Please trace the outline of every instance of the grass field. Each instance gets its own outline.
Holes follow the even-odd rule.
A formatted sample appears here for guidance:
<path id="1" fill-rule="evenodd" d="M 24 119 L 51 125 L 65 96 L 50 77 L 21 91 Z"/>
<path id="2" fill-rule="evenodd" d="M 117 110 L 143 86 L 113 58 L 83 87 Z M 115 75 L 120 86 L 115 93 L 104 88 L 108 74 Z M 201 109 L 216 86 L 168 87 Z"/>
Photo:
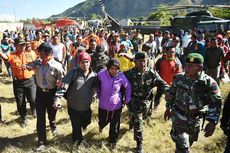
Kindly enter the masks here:
<path id="1" fill-rule="evenodd" d="M 60 134 L 58 138 L 53 138 L 47 122 L 48 148 L 46 152 L 52 153 L 61 152 L 107 153 L 111 152 L 118 153 L 126 153 L 133 152 L 136 145 L 135 141 L 133 139 L 133 131 L 128 129 L 127 107 L 123 109 L 121 125 L 120 137 L 118 142 L 116 148 L 112 150 L 107 147 L 108 126 L 102 131 L 104 132 L 100 134 L 98 130 L 98 121 L 97 114 L 98 102 L 93 102 L 92 107 L 93 113 L 92 122 L 84 133 L 84 137 L 85 139 L 82 145 L 77 149 L 72 145 L 71 138 L 71 127 L 66 108 L 65 101 L 63 100 L 64 108 L 57 113 L 57 122 L 59 134 Z M 18 124 L 18 117 L 16 109 L 16 104 L 13 93 L 12 86 L 12 82 L 7 76 L 5 72 L 0 75 L 0 102 L 2 106 L 2 111 L 4 124 L 0 126 L 0 153 L 12 153 L 19 152 L 23 153 L 28 152 L 35 152 L 37 144 L 36 123 L 36 119 L 32 118 L 29 106 L 27 106 L 29 122 L 27 127 L 23 128 Z M 163 114 L 165 110 L 165 103 L 163 98 L 160 107 L 157 113 L 153 112 L 152 117 L 145 125 L 144 134 L 144 149 L 146 153 L 172 153 L 175 149 L 174 143 L 173 143 L 169 134 L 171 125 L 171 121 L 165 122 L 163 119 Z M 193 153 L 220 153 L 224 150 L 226 139 L 218 124 L 217 128 L 213 136 L 205 139 L 203 131 L 200 134 L 198 142 L 195 142 L 190 151 Z M 230 84 L 222 84 L 221 87 L 223 97 L 225 98 L 230 88 Z"/>

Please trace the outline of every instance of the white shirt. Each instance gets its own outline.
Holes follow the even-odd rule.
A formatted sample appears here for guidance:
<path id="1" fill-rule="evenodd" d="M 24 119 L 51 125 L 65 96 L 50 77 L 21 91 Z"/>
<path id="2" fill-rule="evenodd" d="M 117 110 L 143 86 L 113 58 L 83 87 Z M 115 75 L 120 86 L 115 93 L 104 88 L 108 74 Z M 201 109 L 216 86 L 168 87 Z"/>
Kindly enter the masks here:
<path id="1" fill-rule="evenodd" d="M 57 44 L 59 45 L 55 45 L 51 44 L 51 45 L 53 52 L 54 58 L 56 58 L 61 62 L 63 59 L 63 52 L 65 52 L 65 45 L 61 43 Z"/>
<path id="2" fill-rule="evenodd" d="M 185 35 L 182 39 L 182 47 L 185 48 L 186 48 L 191 40 L 191 35 L 185 34 Z"/>

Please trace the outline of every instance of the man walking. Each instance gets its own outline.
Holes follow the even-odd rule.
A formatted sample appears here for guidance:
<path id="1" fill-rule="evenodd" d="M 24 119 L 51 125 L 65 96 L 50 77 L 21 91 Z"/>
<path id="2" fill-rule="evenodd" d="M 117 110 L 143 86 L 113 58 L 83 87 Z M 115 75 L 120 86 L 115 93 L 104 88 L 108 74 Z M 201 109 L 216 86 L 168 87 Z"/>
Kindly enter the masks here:
<path id="1" fill-rule="evenodd" d="M 165 121 L 172 118 L 172 129 L 170 133 L 172 138 L 176 145 L 176 153 L 188 153 L 189 149 L 192 145 L 194 141 L 197 141 L 200 130 L 201 124 L 202 119 L 208 121 L 207 125 L 205 126 L 204 133 L 205 137 L 208 137 L 212 135 L 218 122 L 221 106 L 221 99 L 220 90 L 215 80 L 207 75 L 202 71 L 204 59 L 199 53 L 190 53 L 185 59 L 185 72 L 175 76 L 170 90 L 166 94 L 166 110 L 164 116 Z"/>
<path id="2" fill-rule="evenodd" d="M 168 85 L 163 81 L 157 73 L 157 72 L 150 70 L 147 66 L 147 56 L 146 52 L 140 51 L 135 55 L 135 67 L 132 69 L 126 72 L 125 74 L 131 85 L 132 93 L 131 92 L 132 99 L 130 103 L 128 104 L 131 121 L 132 124 L 133 122 L 134 130 L 134 138 L 137 142 L 137 146 L 136 150 L 138 153 L 142 153 L 143 151 L 142 144 L 143 138 L 142 134 L 143 130 L 143 125 L 144 121 L 148 116 L 147 112 L 149 111 L 150 107 L 150 102 L 149 95 L 151 94 L 153 86 L 154 87 L 160 87 L 162 91 L 166 91 L 168 89 Z"/>

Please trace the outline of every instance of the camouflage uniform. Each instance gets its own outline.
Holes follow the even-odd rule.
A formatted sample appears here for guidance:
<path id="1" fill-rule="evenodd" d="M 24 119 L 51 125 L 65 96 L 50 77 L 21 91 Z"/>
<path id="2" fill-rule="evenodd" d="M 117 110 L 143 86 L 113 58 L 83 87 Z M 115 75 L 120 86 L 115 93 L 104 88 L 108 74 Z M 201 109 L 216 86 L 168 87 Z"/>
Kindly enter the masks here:
<path id="1" fill-rule="evenodd" d="M 125 73 L 125 74 L 127 78 L 130 82 L 132 90 L 132 101 L 128 104 L 129 109 L 130 117 L 132 124 L 133 122 L 134 130 L 134 139 L 137 141 L 141 142 L 143 139 L 142 135 L 144 119 L 146 119 L 148 115 L 147 114 L 150 104 L 149 96 L 153 87 L 157 86 L 161 87 L 164 92 L 168 89 L 168 85 L 163 81 L 157 73 L 150 69 L 146 68 L 146 70 L 142 73 L 137 70 L 137 68 L 133 68 Z"/>
<path id="2" fill-rule="evenodd" d="M 219 88 L 215 80 L 202 72 L 199 76 L 197 80 L 193 80 L 189 77 L 187 77 L 182 73 L 175 76 L 173 82 L 172 86 L 170 89 L 169 93 L 166 97 L 166 105 L 167 109 L 172 109 L 173 114 L 172 119 L 172 125 L 171 136 L 176 145 L 177 150 L 186 149 L 186 150 L 192 145 L 194 141 L 197 141 L 200 129 L 202 118 L 214 123 L 216 125 L 218 121 L 219 116 L 221 107 L 221 97 Z"/>

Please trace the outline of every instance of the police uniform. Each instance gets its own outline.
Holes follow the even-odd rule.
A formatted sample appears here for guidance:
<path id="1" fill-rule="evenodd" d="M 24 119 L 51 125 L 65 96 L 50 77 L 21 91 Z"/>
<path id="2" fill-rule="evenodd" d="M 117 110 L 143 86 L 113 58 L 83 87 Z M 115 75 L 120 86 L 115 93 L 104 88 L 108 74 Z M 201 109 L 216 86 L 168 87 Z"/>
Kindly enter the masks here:
<path id="1" fill-rule="evenodd" d="M 50 127 L 53 133 L 56 132 L 56 122 L 55 124 L 56 112 L 57 111 L 53 106 L 55 93 L 56 91 L 56 81 L 59 80 L 64 77 L 64 71 L 62 65 L 53 58 L 52 58 L 46 63 L 45 63 L 40 59 L 28 65 L 36 69 L 36 80 L 37 88 L 35 104 L 36 104 L 37 118 L 37 126 L 38 140 L 40 145 L 45 144 L 46 144 L 46 110 L 47 110 Z M 46 43 L 42 43 L 38 48 L 38 51 L 43 51 L 48 54 L 52 54 L 52 49 L 50 45 Z"/>
<path id="2" fill-rule="evenodd" d="M 174 77 L 172 85 L 166 97 L 166 108 L 172 110 L 173 114 L 172 119 L 172 125 L 171 136 L 176 145 L 176 152 L 179 151 L 184 152 L 188 152 L 189 147 L 193 144 L 194 141 L 197 141 L 200 130 L 201 124 L 202 119 L 205 119 L 212 123 L 217 124 L 220 112 L 221 106 L 221 99 L 220 90 L 215 80 L 207 75 L 203 72 L 201 72 L 197 79 L 193 80 L 191 77 L 187 77 L 184 73 L 179 74 Z M 185 59 L 185 63 L 203 64 L 203 58 L 200 54 L 196 53 L 190 53 Z"/>
<path id="3" fill-rule="evenodd" d="M 147 114 L 150 105 L 150 101 L 148 98 L 151 92 L 152 88 L 157 86 L 161 88 L 164 91 L 168 89 L 168 85 L 164 82 L 156 72 L 147 68 L 145 69 L 143 73 L 141 73 L 135 66 L 134 68 L 126 72 L 125 74 L 131 85 L 132 93 L 132 99 L 128 106 L 129 108 L 130 117 L 134 127 L 134 138 L 137 142 L 137 148 L 139 144 L 143 145 L 142 144 L 143 137 L 142 136 L 144 119 L 146 119 L 148 115 Z M 141 51 L 135 55 L 135 60 L 147 58 L 147 54 L 145 52 Z"/>
<path id="4" fill-rule="evenodd" d="M 17 51 L 10 53 L 11 54 L 7 55 L 8 59 L 7 61 L 10 63 L 13 74 L 13 87 L 14 93 L 16 100 L 17 105 L 17 109 L 22 120 L 22 125 L 26 125 L 27 120 L 26 119 L 26 112 L 27 114 L 26 106 L 26 102 L 25 98 L 26 96 L 27 100 L 30 104 L 31 110 L 34 114 L 32 115 L 35 115 L 35 105 L 36 87 L 34 77 L 34 71 L 31 71 L 22 69 L 22 65 L 29 63 L 33 61 L 37 58 L 35 52 L 28 52 L 24 51 L 22 52 L 19 50 L 15 50 Z M 15 39 L 15 43 L 18 45 L 24 45 L 27 43 L 22 39 Z"/>

